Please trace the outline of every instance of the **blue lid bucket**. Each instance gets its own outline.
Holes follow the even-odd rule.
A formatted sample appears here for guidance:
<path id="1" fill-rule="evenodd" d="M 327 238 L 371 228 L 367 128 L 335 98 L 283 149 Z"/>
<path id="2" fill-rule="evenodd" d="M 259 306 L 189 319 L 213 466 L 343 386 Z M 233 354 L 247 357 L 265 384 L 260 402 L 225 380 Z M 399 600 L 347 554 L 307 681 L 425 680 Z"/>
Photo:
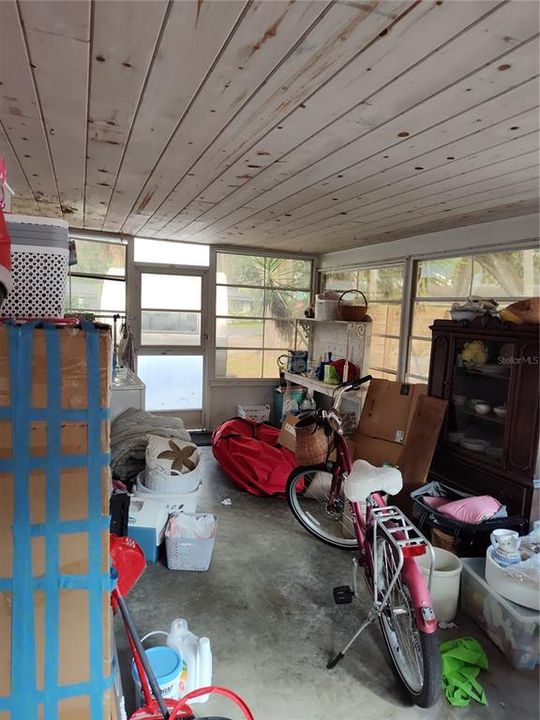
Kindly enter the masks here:
<path id="1" fill-rule="evenodd" d="M 145 651 L 146 655 L 155 675 L 163 697 L 173 699 L 179 699 L 180 695 L 180 679 L 182 668 L 182 661 L 178 652 L 169 646 L 157 646 L 149 648 Z M 136 695 L 138 707 L 142 706 L 144 702 L 141 685 L 137 669 L 134 661 L 132 661 L 131 672 L 136 688 Z"/>

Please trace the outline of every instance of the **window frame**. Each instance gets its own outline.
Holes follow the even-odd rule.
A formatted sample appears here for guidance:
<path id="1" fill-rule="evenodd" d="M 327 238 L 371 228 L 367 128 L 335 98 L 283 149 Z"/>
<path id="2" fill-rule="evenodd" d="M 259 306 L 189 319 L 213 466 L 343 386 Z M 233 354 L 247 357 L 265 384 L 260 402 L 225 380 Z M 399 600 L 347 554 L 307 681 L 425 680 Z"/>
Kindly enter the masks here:
<path id="1" fill-rule="evenodd" d="M 72 314 L 93 314 L 98 323 L 101 318 L 113 320 L 117 317 L 123 319 L 127 318 L 128 288 L 129 244 L 126 239 L 120 236 L 115 237 L 109 236 L 104 237 L 79 235 L 75 232 L 69 234 L 69 240 L 77 243 L 77 241 L 90 242 L 98 244 L 119 245 L 125 248 L 124 257 L 124 270 L 123 275 L 110 275 L 99 273 L 90 273 L 73 270 L 76 265 L 69 266 L 68 273 L 68 279 L 69 307 L 66 307 L 66 312 Z M 71 278 L 78 278 L 118 282 L 124 283 L 124 310 L 79 308 L 72 308 Z"/>
<path id="2" fill-rule="evenodd" d="M 209 368 L 208 381 L 209 387 L 247 386 L 275 386 L 278 377 L 272 378 L 259 377 L 247 378 L 226 377 L 216 374 L 216 350 L 238 349 L 240 350 L 244 348 L 226 348 L 216 345 L 217 319 L 228 318 L 236 319 L 238 316 L 217 316 L 215 312 L 217 287 L 240 287 L 260 289 L 260 286 L 251 286 L 217 282 L 217 254 L 224 253 L 238 255 L 249 255 L 257 257 L 268 257 L 307 261 L 311 266 L 309 288 L 304 289 L 294 288 L 279 288 L 296 292 L 308 292 L 312 303 L 316 289 L 317 275 L 316 256 L 299 253 L 267 250 L 250 247 L 219 245 L 210 245 L 210 280 L 209 307 L 213 321 L 209 325 L 209 342 L 208 347 L 213 351 L 208 353 L 208 364 Z M 264 345 L 259 348 L 246 348 L 250 350 L 259 350 L 264 353 Z M 263 320 L 271 320 L 276 318 L 259 318 Z M 295 318 L 291 318 L 291 322 L 295 322 Z M 237 319 L 247 319 L 239 317 Z"/>
<path id="3" fill-rule="evenodd" d="M 319 270 L 318 285 L 319 292 L 323 290 L 323 280 L 325 275 L 342 272 L 354 272 L 374 270 L 395 267 L 403 267 L 401 300 L 373 300 L 372 304 L 379 304 L 400 305 L 400 327 L 398 335 L 376 332 L 372 329 L 372 344 L 373 342 L 373 337 L 379 337 L 391 339 L 398 341 L 398 357 L 397 366 L 395 371 L 388 368 L 373 365 L 370 358 L 369 370 L 373 369 L 374 371 L 395 376 L 396 381 L 400 378 L 402 351 L 403 335 L 402 330 L 403 326 L 404 304 L 404 300 L 406 289 L 407 267 L 406 260 L 401 259 L 384 262 L 373 262 L 353 265 L 336 269 L 325 269 Z M 371 300 L 367 298 L 369 306 Z"/>

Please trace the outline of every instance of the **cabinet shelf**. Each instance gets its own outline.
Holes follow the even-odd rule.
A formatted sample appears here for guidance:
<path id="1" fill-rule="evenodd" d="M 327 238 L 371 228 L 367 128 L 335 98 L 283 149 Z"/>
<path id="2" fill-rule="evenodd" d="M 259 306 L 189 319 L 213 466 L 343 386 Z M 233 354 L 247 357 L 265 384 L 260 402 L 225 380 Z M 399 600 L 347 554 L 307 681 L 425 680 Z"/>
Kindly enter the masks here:
<path id="1" fill-rule="evenodd" d="M 451 407 L 454 407 L 457 412 L 461 414 L 469 416 L 482 420 L 488 421 L 500 425 L 504 425 L 506 421 L 506 417 L 499 417 L 492 413 L 481 415 L 470 409 L 465 407 L 452 404 Z"/>

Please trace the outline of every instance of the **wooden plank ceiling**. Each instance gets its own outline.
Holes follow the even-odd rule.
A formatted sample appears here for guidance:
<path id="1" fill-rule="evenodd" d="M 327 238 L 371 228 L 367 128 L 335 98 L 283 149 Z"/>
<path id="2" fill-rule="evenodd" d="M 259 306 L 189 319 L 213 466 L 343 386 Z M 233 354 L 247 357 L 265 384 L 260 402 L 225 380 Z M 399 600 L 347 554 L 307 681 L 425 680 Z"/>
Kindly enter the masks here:
<path id="1" fill-rule="evenodd" d="M 538 6 L 535 0 L 492 1 L 424 0 L 317 0 L 306 2 L 291 0 L 59 1 L 0 1 L 0 154 L 6 158 L 16 212 L 67 218 L 72 226 L 151 237 L 321 253 L 535 211 L 538 206 Z"/>

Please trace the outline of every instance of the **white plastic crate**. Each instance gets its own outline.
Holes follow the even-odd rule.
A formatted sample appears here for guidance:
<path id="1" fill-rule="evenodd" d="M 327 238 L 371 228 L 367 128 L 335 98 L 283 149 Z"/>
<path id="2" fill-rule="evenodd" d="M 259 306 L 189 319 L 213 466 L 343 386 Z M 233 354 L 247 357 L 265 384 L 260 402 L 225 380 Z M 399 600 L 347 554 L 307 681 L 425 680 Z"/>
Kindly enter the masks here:
<path id="1" fill-rule="evenodd" d="M 8 216 L 7 221 L 8 231 L 11 238 L 11 251 L 13 288 L 3 304 L 0 315 L 4 317 L 63 317 L 68 274 L 69 251 L 68 246 L 68 223 L 62 220 L 49 219 L 20 216 Z"/>
<path id="2" fill-rule="evenodd" d="M 237 414 L 239 417 L 252 420 L 256 422 L 268 422 L 270 415 L 270 405 L 237 405 Z"/>
<path id="3" fill-rule="evenodd" d="M 485 560 L 481 558 L 462 558 L 463 570 L 461 577 L 461 606 L 478 624 L 505 655 L 515 668 L 533 670 L 539 662 L 540 614 L 503 598 L 485 581 Z"/>
<path id="4" fill-rule="evenodd" d="M 207 571 L 210 565 L 215 539 L 217 520 L 216 515 L 206 514 L 191 514 L 187 513 L 185 514 L 198 519 L 205 517 L 209 517 L 213 518 L 214 524 L 212 537 L 206 538 L 195 538 L 170 535 L 170 520 L 165 533 L 165 537 L 167 561 L 168 568 L 172 570 L 203 571 Z"/>

